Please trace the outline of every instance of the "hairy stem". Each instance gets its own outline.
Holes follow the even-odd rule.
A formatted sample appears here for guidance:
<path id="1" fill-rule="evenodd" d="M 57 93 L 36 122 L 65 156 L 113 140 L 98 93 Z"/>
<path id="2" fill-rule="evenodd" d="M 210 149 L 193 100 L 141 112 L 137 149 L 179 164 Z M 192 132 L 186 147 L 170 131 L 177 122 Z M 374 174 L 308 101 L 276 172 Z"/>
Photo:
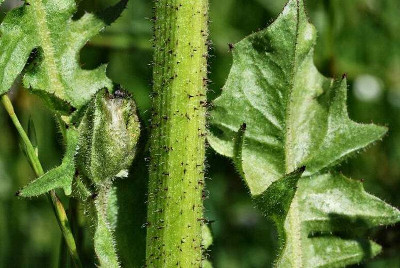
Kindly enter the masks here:
<path id="1" fill-rule="evenodd" d="M 202 202 L 204 179 L 205 141 L 205 114 L 207 74 L 207 40 L 208 0 L 157 0 L 155 4 L 155 37 L 153 109 L 152 119 L 150 175 L 148 203 L 147 254 L 147 267 L 200 267 L 202 259 L 202 242 L 201 227 L 203 223 L 203 206 Z"/>
<path id="2" fill-rule="evenodd" d="M 59 225 L 67 246 L 70 252 L 72 258 L 76 267 L 82 267 L 77 250 L 75 242 L 69 223 L 65 210 L 61 202 L 54 191 L 50 191 L 47 196 L 51 204 L 55 214 L 57 221 Z M 42 166 L 34 148 L 28 136 L 22 126 L 18 118 L 15 113 L 14 109 L 10 100 L 7 95 L 3 95 L 1 98 L 2 103 L 10 117 L 22 140 L 26 148 L 26 152 L 31 165 L 37 177 L 43 176 L 44 172 Z"/>

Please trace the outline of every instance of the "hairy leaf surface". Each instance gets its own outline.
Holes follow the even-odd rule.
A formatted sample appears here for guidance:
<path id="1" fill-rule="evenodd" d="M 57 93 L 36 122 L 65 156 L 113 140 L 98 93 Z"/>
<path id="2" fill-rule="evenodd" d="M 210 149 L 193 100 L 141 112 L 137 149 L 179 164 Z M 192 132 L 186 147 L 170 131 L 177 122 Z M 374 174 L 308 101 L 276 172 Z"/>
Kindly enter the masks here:
<path id="1" fill-rule="evenodd" d="M 346 107 L 346 78 L 336 81 L 323 77 L 313 64 L 313 49 L 316 37 L 315 28 L 308 22 L 302 1 L 290 1 L 276 21 L 266 29 L 250 36 L 235 45 L 233 53 L 233 66 L 221 96 L 215 100 L 210 122 L 213 130 L 208 140 L 216 151 L 227 156 L 233 157 L 233 138 L 242 123 L 248 124 L 243 151 L 243 169 L 246 174 L 246 181 L 252 194 L 259 194 L 265 191 L 271 183 L 302 166 L 307 166 L 306 174 L 310 175 L 322 169 L 333 165 L 352 153 L 382 137 L 387 132 L 384 127 L 357 124 L 348 118 Z"/>
<path id="2" fill-rule="evenodd" d="M 111 88 L 112 84 L 105 74 L 106 66 L 103 65 L 94 70 L 85 70 L 81 68 L 79 61 L 79 52 L 89 39 L 100 32 L 125 6 L 126 1 L 122 1 L 112 8 L 113 12 L 105 12 L 101 15 L 85 13 L 78 21 L 71 18 L 76 11 L 76 4 L 74 0 L 50 0 L 46 1 L 38 0 L 27 0 L 24 5 L 9 12 L 0 27 L 1 36 L 0 41 L 0 95 L 8 91 L 18 75 L 22 72 L 30 56 L 36 59 L 27 70 L 23 79 L 25 86 L 30 88 L 44 98 L 56 109 L 66 109 L 67 103 L 74 107 L 79 108 L 86 104 L 100 88 Z M 113 17 L 107 16 L 114 13 Z"/>
<path id="3" fill-rule="evenodd" d="M 77 130 L 72 128 L 67 131 L 67 140 L 66 142 L 67 146 L 64 158 L 63 159 L 61 165 L 49 171 L 29 184 L 20 191 L 17 195 L 24 197 L 29 197 L 38 196 L 46 193 L 52 190 L 59 188 L 63 188 L 66 194 L 70 194 L 71 192 L 72 184 L 75 172 L 75 155 L 77 148 L 79 135 Z"/>
<path id="4" fill-rule="evenodd" d="M 95 250 L 99 261 L 100 267 L 120 267 L 116 246 L 114 234 L 116 228 L 117 222 L 118 207 L 117 202 L 116 188 L 110 185 L 105 187 L 101 187 L 94 203 L 96 214 L 94 241 Z"/>
<path id="5" fill-rule="evenodd" d="M 331 175 L 325 171 L 342 161 L 351 154 L 366 147 L 386 134 L 386 128 L 373 125 L 358 124 L 349 119 L 346 106 L 347 85 L 345 76 L 339 80 L 327 79 L 319 73 L 313 62 L 313 55 L 316 38 L 316 30 L 308 21 L 302 0 L 290 0 L 279 17 L 266 29 L 251 35 L 234 46 L 232 68 L 221 96 L 215 100 L 211 113 L 209 142 L 216 151 L 233 159 L 235 165 L 244 178 L 259 207 L 276 222 L 283 243 L 277 265 L 281 267 L 336 267 L 359 262 L 366 258 L 374 256 L 380 251 L 380 247 L 371 241 L 361 238 L 365 231 L 373 227 L 398 222 L 400 218 L 399 211 L 380 200 L 364 192 L 360 184 L 338 175 Z"/>
<path id="6" fill-rule="evenodd" d="M 360 262 L 364 259 L 370 258 L 380 253 L 381 247 L 372 241 L 362 237 L 372 227 L 397 223 L 400 219 L 400 215 L 397 210 L 379 199 L 365 192 L 361 182 L 348 179 L 342 175 L 332 174 L 326 174 L 308 177 L 299 180 L 297 190 L 287 212 L 278 212 L 272 209 L 272 216 L 270 203 L 274 200 L 267 190 L 264 194 L 255 197 L 255 201 L 265 214 L 274 219 L 280 229 L 280 233 L 285 243 L 276 266 L 283 267 L 341 267 Z"/>

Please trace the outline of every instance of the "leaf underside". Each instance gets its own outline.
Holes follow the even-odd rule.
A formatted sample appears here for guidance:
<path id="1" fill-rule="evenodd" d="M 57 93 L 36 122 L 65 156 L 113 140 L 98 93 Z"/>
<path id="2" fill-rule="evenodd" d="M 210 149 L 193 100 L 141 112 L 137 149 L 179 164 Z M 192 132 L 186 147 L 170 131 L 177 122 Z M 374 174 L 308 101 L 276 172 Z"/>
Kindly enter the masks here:
<path id="1" fill-rule="evenodd" d="M 214 101 L 210 119 L 211 130 L 208 140 L 214 150 L 233 159 L 257 203 L 266 214 L 276 222 L 283 242 L 279 258 L 276 263 L 278 267 L 336 267 L 359 262 L 378 253 L 381 248 L 373 242 L 354 236 L 354 228 L 363 234 L 366 229 L 386 224 L 392 224 L 400 220 L 400 211 L 365 193 L 360 184 L 338 175 L 331 175 L 327 171 L 354 153 L 366 147 L 382 137 L 388 129 L 379 126 L 359 124 L 349 119 L 346 106 L 347 86 L 346 77 L 336 80 L 326 78 L 318 72 L 313 62 L 314 47 L 316 42 L 316 30 L 308 21 L 302 0 L 290 0 L 278 18 L 269 27 L 246 38 L 234 46 L 232 68 L 221 96 Z M 242 136 L 241 163 L 237 158 L 237 135 Z M 241 134 L 244 122 L 246 127 L 245 134 Z M 299 173 L 302 167 L 306 167 L 303 173 Z"/>

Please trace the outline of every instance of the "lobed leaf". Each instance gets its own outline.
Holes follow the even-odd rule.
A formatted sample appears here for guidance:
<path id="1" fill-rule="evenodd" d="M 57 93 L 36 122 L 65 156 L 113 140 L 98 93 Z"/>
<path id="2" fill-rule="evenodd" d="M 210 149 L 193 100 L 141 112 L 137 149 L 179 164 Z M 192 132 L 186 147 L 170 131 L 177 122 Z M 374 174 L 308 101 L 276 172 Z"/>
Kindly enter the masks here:
<path id="1" fill-rule="evenodd" d="M 381 251 L 381 247 L 372 241 L 362 238 L 369 229 L 377 226 L 390 225 L 400 221 L 400 215 L 399 211 L 377 198 L 365 192 L 361 182 L 348 179 L 342 175 L 332 174 L 324 174 L 301 179 L 298 184 L 298 190 L 292 202 L 286 218 L 281 224 L 284 228 L 285 244 L 276 266 L 281 267 L 340 267 L 361 262 L 362 260 L 374 257 Z"/>
<path id="2" fill-rule="evenodd" d="M 65 154 L 63 159 L 61 165 L 49 171 L 29 184 L 20 191 L 18 193 L 19 196 L 24 197 L 29 197 L 38 196 L 46 193 L 53 189 L 63 188 L 67 195 L 71 194 L 72 184 L 74 178 L 75 172 L 75 154 L 77 149 L 78 143 L 78 131 L 72 128 L 67 131 L 67 145 Z"/>
<path id="3" fill-rule="evenodd" d="M 0 27 L 0 96 L 8 91 L 18 75 L 22 72 L 30 56 L 36 59 L 27 70 L 23 78 L 24 85 L 48 101 L 54 109 L 68 112 L 68 106 L 79 108 L 86 104 L 99 89 L 106 88 L 111 89 L 112 83 L 106 76 L 106 66 L 103 65 L 94 70 L 85 70 L 81 68 L 79 61 L 79 52 L 89 39 L 94 36 L 105 27 L 107 23 L 111 23 L 116 14 L 120 14 L 127 1 L 123 0 L 118 4 L 111 8 L 113 12 L 108 11 L 104 12 L 104 16 L 87 13 L 77 20 L 72 19 L 77 8 L 74 0 L 66 0 L 62 1 L 54 0 L 27 0 L 24 5 L 9 12 Z M 114 17 L 109 17 L 112 12 Z"/>
<path id="4" fill-rule="evenodd" d="M 346 96 L 347 92 L 346 77 L 336 80 L 326 78 L 318 72 L 313 62 L 313 56 L 317 30 L 308 22 L 303 0 L 290 0 L 279 17 L 266 29 L 251 35 L 234 46 L 232 68 L 221 96 L 215 100 L 211 113 L 209 143 L 219 153 L 232 158 L 235 165 L 245 180 L 255 201 L 265 214 L 276 222 L 281 237 L 282 247 L 276 265 L 280 267 L 338 267 L 359 262 L 366 258 L 375 256 L 380 250 L 380 246 L 362 237 L 371 228 L 400 221 L 400 212 L 377 198 L 365 193 L 360 183 L 348 179 L 340 175 L 323 174 L 329 169 L 342 161 L 351 154 L 366 147 L 383 136 L 387 130 L 383 127 L 355 123 L 349 119 L 346 106 Z"/>
<path id="5" fill-rule="evenodd" d="M 316 37 L 315 28 L 308 22 L 302 1 L 291 0 L 276 21 L 267 28 L 246 38 L 234 46 L 233 65 L 222 94 L 214 102 L 210 123 L 212 130 L 208 139 L 212 147 L 218 152 L 229 157 L 233 156 L 233 140 L 240 125 L 246 123 L 247 127 L 243 150 L 243 170 L 246 175 L 246 181 L 252 194 L 261 194 L 275 181 L 303 166 L 307 167 L 305 174 L 310 175 L 335 164 L 350 154 L 361 149 L 380 138 L 386 133 L 386 128 L 373 125 L 364 125 L 355 123 L 348 118 L 346 106 L 346 79 L 334 80 L 323 77 L 313 64 L 313 54 Z"/>
<path id="6" fill-rule="evenodd" d="M 114 177 L 126 174 L 119 171 L 128 168 L 134 158 L 136 145 L 140 131 L 134 101 L 126 96 L 109 96 L 112 100 L 100 100 L 106 90 L 95 96 L 102 88 L 112 92 L 112 81 L 106 77 L 106 64 L 94 70 L 86 70 L 80 67 L 79 52 L 89 39 L 98 34 L 105 26 L 110 24 L 119 17 L 128 0 L 122 0 L 114 6 L 98 14 L 86 13 L 77 20 L 73 17 L 77 9 L 75 0 L 26 0 L 23 6 L 9 12 L 0 26 L 0 95 L 7 93 L 17 77 L 23 72 L 23 82 L 26 87 L 39 96 L 58 114 L 65 115 L 77 111 L 69 118 L 64 118 L 69 128 L 66 132 L 66 152 L 61 165 L 49 171 L 21 190 L 18 194 L 24 197 L 36 196 L 57 188 L 64 188 L 67 195 L 71 194 L 76 169 L 82 171 L 81 160 L 90 159 L 84 162 L 95 175 L 95 179 L 101 180 L 102 185 L 96 184 L 96 191 L 93 195 L 85 183 L 85 173 L 75 178 L 74 195 L 89 204 L 94 226 L 94 246 L 101 267 L 120 267 L 113 234 L 116 226 L 118 208 L 115 189 L 111 184 Z M 94 98 L 99 106 L 87 105 Z M 94 117 L 96 122 L 88 122 L 90 116 Z M 90 123 L 93 129 L 82 129 Z M 77 123 L 87 113 L 82 124 Z M 81 146 L 90 151 L 78 150 Z M 98 196 L 94 199 L 88 197 Z M 109 178 L 107 182 L 102 181 Z"/>

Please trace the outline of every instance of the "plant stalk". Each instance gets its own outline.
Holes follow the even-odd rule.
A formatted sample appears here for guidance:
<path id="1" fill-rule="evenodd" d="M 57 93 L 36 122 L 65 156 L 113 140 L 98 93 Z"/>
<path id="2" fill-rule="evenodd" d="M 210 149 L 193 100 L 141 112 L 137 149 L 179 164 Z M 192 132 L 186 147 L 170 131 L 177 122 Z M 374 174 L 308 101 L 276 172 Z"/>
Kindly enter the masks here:
<path id="1" fill-rule="evenodd" d="M 76 245 L 65 210 L 61 202 L 54 191 L 50 191 L 47 196 L 51 204 L 60 228 L 74 263 L 75 267 L 82 267 L 77 250 Z M 7 95 L 3 95 L 1 98 L 2 103 L 10 117 L 23 142 L 26 147 L 26 152 L 31 165 L 37 177 L 43 176 L 44 172 L 41 164 L 37 154 L 28 136 L 22 126 L 14 110 L 12 103 Z"/>
<path id="2" fill-rule="evenodd" d="M 204 184 L 205 139 L 207 66 L 208 0 L 156 0 L 155 5 L 154 44 L 155 44 L 153 77 L 154 81 L 151 142 L 150 143 L 150 174 L 148 204 L 147 241 L 146 262 L 148 267 L 201 267 L 203 255 L 202 237 Z"/>

